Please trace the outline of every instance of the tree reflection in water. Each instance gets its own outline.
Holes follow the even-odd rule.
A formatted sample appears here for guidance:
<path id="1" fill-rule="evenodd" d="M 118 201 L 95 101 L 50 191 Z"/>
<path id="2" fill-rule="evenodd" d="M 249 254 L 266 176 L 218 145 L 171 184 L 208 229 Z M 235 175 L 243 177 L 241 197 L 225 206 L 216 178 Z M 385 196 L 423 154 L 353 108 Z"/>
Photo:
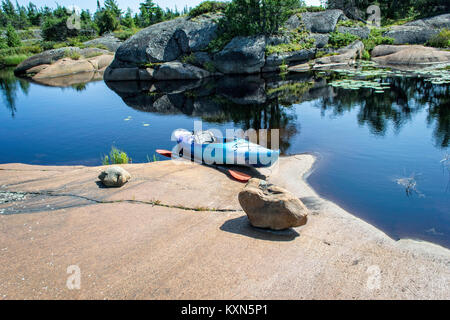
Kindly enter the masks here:
<path id="1" fill-rule="evenodd" d="M 420 78 L 392 77 L 383 81 L 390 83 L 391 89 L 379 94 L 369 89 L 350 90 L 328 87 L 326 79 L 311 73 L 285 75 L 285 77 L 273 75 L 237 77 L 225 77 L 194 82 L 171 81 L 152 83 L 130 82 L 114 82 L 106 84 L 119 95 L 128 106 L 142 111 L 169 114 L 181 113 L 211 122 L 221 123 L 232 122 L 239 125 L 244 129 L 280 129 L 280 148 L 283 153 L 289 148 L 291 138 L 299 133 L 300 125 L 292 106 L 305 101 L 316 101 L 316 105 L 325 112 L 331 110 L 335 116 L 358 108 L 357 120 L 359 124 L 368 126 L 374 135 L 384 135 L 390 124 L 398 132 L 406 122 L 411 120 L 412 115 L 424 109 L 428 112 L 427 123 L 434 126 L 435 144 L 441 148 L 449 147 L 450 115 L 450 90 L 448 85 L 437 85 Z M 4 103 L 13 118 L 16 113 L 16 102 L 18 89 L 27 95 L 30 85 L 27 80 L 16 78 L 10 69 L 0 70 L 0 88 Z M 85 86 L 71 86 L 76 90 L 84 90 Z"/>
<path id="2" fill-rule="evenodd" d="M 14 117 L 17 111 L 16 107 L 17 91 L 20 89 L 26 96 L 29 90 L 30 84 L 28 81 L 21 79 L 15 77 L 12 69 L 2 69 L 0 72 L 0 90 L 2 95 L 3 101 L 7 109 L 10 110 L 11 116 Z"/>
<path id="3" fill-rule="evenodd" d="M 420 78 L 404 78 L 394 77 L 387 80 L 391 85 L 391 88 L 380 95 L 369 89 L 351 90 L 340 88 L 334 88 L 334 95 L 328 96 L 319 100 L 317 104 L 323 111 L 328 110 L 332 110 L 335 115 L 340 115 L 355 108 L 359 108 L 358 117 L 358 122 L 362 125 L 368 125 L 372 133 L 378 135 L 384 135 L 391 122 L 396 131 L 399 131 L 405 123 L 411 120 L 411 116 L 425 108 L 428 113 L 427 121 L 429 125 L 435 124 L 435 128 L 434 132 L 435 142 L 438 147 L 445 148 L 449 146 L 450 116 L 450 94 L 448 85 L 437 85 Z"/>

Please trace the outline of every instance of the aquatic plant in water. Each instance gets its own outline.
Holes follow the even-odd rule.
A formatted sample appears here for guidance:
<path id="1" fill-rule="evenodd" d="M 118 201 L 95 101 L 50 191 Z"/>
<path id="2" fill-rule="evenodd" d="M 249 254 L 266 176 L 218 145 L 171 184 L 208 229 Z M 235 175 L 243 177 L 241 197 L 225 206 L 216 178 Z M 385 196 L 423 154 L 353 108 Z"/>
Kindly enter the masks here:
<path id="1" fill-rule="evenodd" d="M 417 187 L 417 183 L 416 174 L 413 174 L 409 177 L 407 177 L 399 178 L 395 180 L 397 184 L 404 187 L 405 189 L 406 194 L 408 197 L 414 194 L 416 194 L 420 197 L 425 197 L 425 195 L 418 190 Z"/>
<path id="2" fill-rule="evenodd" d="M 368 80 L 361 80 L 345 79 L 343 80 L 336 80 L 330 83 L 330 85 L 334 87 L 353 90 L 357 90 L 363 88 L 374 89 L 376 93 L 383 93 L 385 89 L 390 89 L 390 84 L 386 82 L 380 82 L 380 78 L 372 81 Z"/>

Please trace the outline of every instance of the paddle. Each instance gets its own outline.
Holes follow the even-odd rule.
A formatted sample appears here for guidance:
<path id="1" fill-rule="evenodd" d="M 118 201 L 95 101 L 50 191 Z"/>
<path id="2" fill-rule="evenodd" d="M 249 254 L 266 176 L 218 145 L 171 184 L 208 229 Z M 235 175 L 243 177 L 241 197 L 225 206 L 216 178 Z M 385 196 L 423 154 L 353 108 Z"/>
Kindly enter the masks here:
<path id="1" fill-rule="evenodd" d="M 232 177 L 238 181 L 243 183 L 247 183 L 251 178 L 252 177 L 246 174 L 235 170 L 227 169 L 227 170 Z M 167 150 L 159 149 L 157 149 L 156 152 L 161 155 L 166 157 L 171 158 L 172 156 L 172 152 Z"/>

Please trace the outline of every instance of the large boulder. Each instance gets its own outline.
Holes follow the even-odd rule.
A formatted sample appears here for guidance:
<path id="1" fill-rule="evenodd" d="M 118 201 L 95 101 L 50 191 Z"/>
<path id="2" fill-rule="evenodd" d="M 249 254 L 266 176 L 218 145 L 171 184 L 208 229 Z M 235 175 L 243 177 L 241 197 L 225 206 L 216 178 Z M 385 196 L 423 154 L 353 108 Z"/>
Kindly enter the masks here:
<path id="1" fill-rule="evenodd" d="M 285 28 L 288 30 L 293 30 L 298 29 L 301 25 L 302 27 L 302 22 L 298 15 L 295 14 L 290 17 L 289 18 L 284 25 L 284 29 Z"/>
<path id="2" fill-rule="evenodd" d="M 221 72 L 225 74 L 246 74 L 259 73 L 264 65 L 265 63 L 265 53 L 266 41 L 264 36 L 257 36 L 253 37 L 234 37 L 231 42 L 226 45 L 224 49 L 215 55 L 214 59 L 215 67 Z"/>
<path id="3" fill-rule="evenodd" d="M 349 33 L 354 35 L 357 36 L 362 39 L 366 39 L 369 37 L 370 33 L 370 29 L 367 27 L 351 27 L 339 26 L 337 29 L 338 32 L 343 33 Z"/>
<path id="4" fill-rule="evenodd" d="M 131 175 L 126 170 L 122 168 L 117 166 L 113 166 L 108 168 L 101 172 L 99 176 L 98 177 L 103 184 L 107 187 L 121 187 L 131 179 Z"/>
<path id="5" fill-rule="evenodd" d="M 168 62 L 161 65 L 159 67 L 155 72 L 153 76 L 157 80 L 195 80 L 209 77 L 211 74 L 205 70 L 189 64 L 185 64 L 180 62 L 174 61 L 176 62 Z"/>
<path id="6" fill-rule="evenodd" d="M 301 20 L 305 26 L 308 31 L 315 33 L 329 33 L 335 31 L 337 22 L 345 16 L 342 10 L 337 9 L 333 10 L 329 10 L 317 12 L 306 12 L 301 14 Z"/>
<path id="7" fill-rule="evenodd" d="M 315 44 L 317 48 L 323 48 L 329 43 L 329 39 L 330 35 L 328 34 L 315 33 L 311 33 L 310 36 L 311 38 L 315 39 Z"/>
<path id="8" fill-rule="evenodd" d="M 314 58 L 316 50 L 314 49 L 304 49 L 299 51 L 280 53 L 272 54 L 266 58 L 266 63 L 262 71 L 265 72 L 270 72 L 279 71 L 281 65 L 285 63 L 289 66 L 290 65 L 297 63 L 305 62 Z"/>
<path id="9" fill-rule="evenodd" d="M 123 43 L 116 52 L 116 58 L 112 65 L 113 68 L 134 67 L 138 67 L 149 62 L 154 63 L 168 62 L 173 61 L 183 55 L 192 51 L 198 51 L 206 49 L 211 40 L 216 37 L 217 23 L 217 17 L 200 17 L 196 19 L 191 19 L 183 17 L 155 24 L 139 32 Z"/>
<path id="10" fill-rule="evenodd" d="M 445 28 L 450 29 L 450 14 L 442 14 L 444 15 L 440 15 L 424 19 L 421 19 L 406 23 L 405 26 L 416 26 L 423 27 L 440 29 Z"/>
<path id="11" fill-rule="evenodd" d="M 409 26 L 403 25 L 401 26 L 395 26 L 385 33 L 384 34 L 385 37 L 390 37 L 394 39 L 394 44 L 424 44 L 429 40 L 435 35 L 439 33 L 439 29 L 429 28 L 431 27 L 413 26 Z"/>
<path id="12" fill-rule="evenodd" d="M 298 227 L 306 224 L 307 220 L 308 210 L 301 200 L 285 189 L 269 184 L 263 180 L 252 178 L 247 184 L 243 190 L 239 194 L 238 199 L 243 209 L 246 213 L 250 222 L 254 227 L 265 228 L 269 228 L 275 230 L 281 230 L 294 227 Z"/>

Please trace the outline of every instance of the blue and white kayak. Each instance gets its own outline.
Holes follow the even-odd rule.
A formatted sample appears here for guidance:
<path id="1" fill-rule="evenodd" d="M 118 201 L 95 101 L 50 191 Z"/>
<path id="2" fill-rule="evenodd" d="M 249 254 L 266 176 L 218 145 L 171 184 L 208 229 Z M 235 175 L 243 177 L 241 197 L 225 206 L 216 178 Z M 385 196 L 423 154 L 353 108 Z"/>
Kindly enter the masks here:
<path id="1" fill-rule="evenodd" d="M 185 130 L 176 130 L 173 135 L 173 139 L 177 141 L 177 145 L 174 151 L 178 156 L 208 164 L 243 165 L 255 167 L 267 167 L 271 166 L 279 159 L 280 150 L 271 150 L 246 140 L 238 138 L 228 142 L 223 139 L 217 139 L 212 135 L 210 131 L 205 131 L 195 134 Z"/>

